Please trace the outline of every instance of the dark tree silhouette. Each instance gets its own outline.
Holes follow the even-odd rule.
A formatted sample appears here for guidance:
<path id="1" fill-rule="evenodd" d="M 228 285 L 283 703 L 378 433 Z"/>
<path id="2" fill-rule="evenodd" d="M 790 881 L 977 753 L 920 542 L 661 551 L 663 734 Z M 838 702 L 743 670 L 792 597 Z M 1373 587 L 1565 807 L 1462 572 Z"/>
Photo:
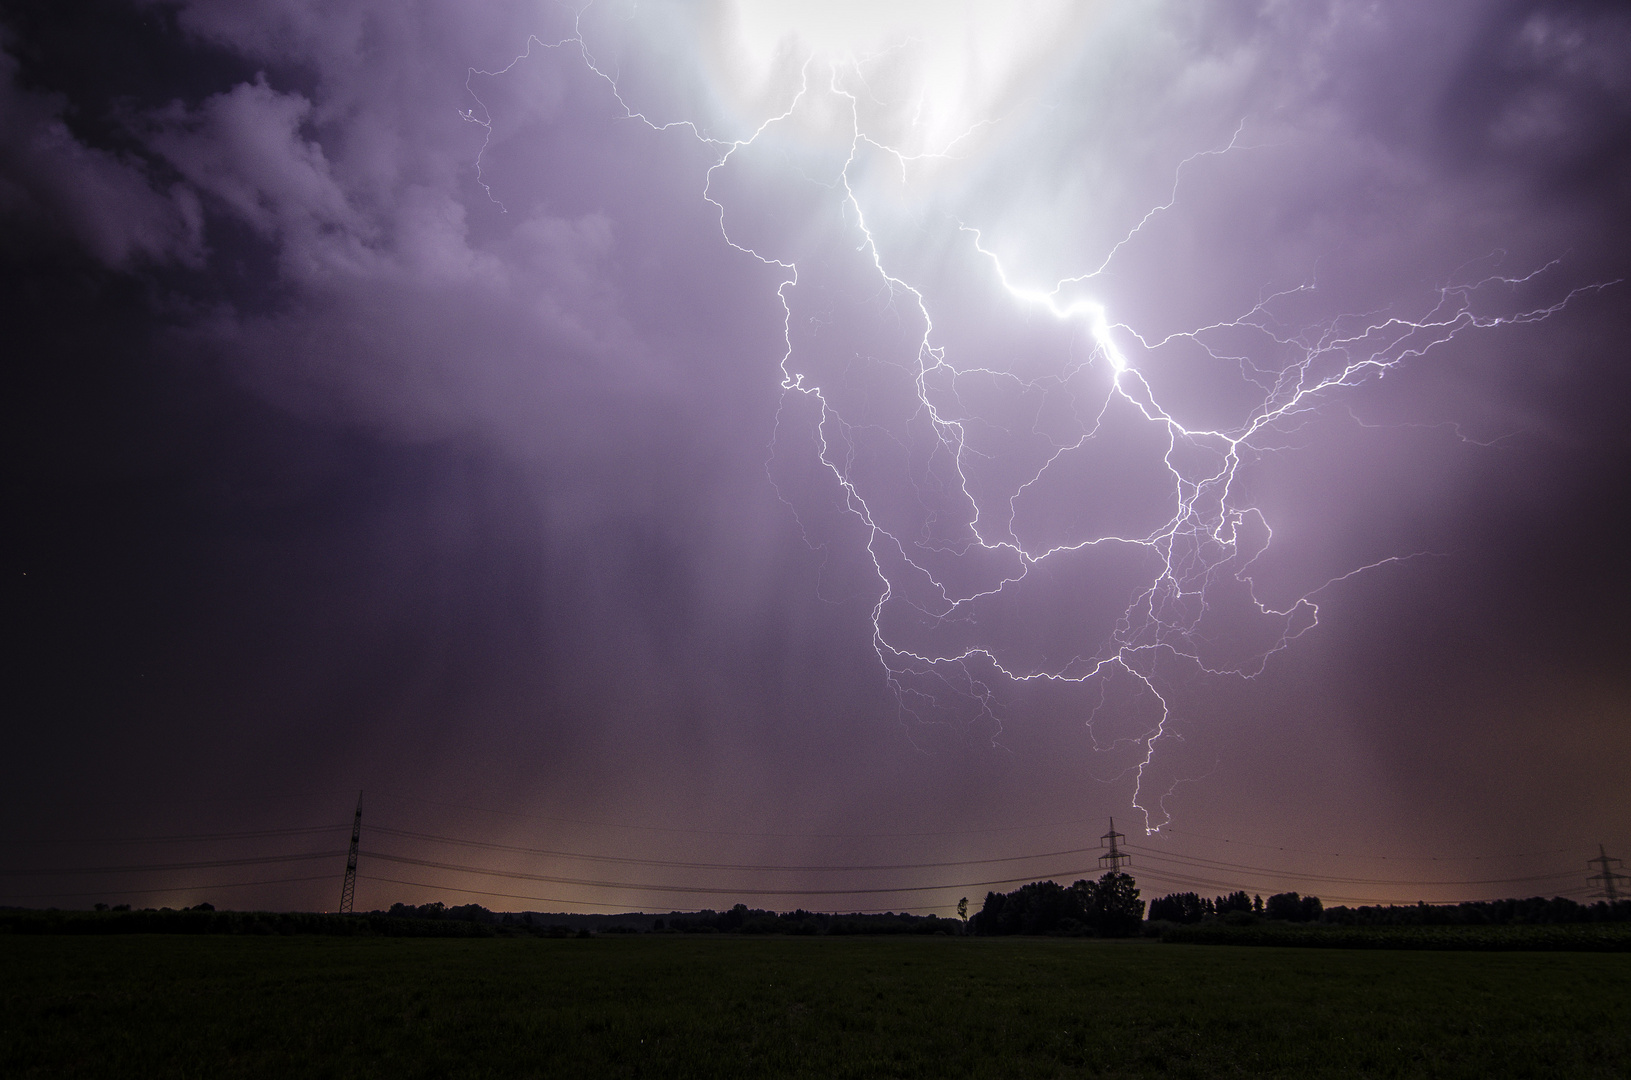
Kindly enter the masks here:
<path id="1" fill-rule="evenodd" d="M 1093 890 L 1093 898 L 1088 921 L 1095 931 L 1103 936 L 1131 936 L 1138 934 L 1144 915 L 1144 903 L 1139 897 L 1139 891 L 1133 878 L 1125 873 L 1112 871 L 1102 876 Z"/>
<path id="2" fill-rule="evenodd" d="M 982 909 L 974 918 L 975 933 L 983 934 L 1047 934 L 1080 930 L 1084 925 L 1082 905 L 1076 890 L 1066 888 L 1053 881 L 1032 882 L 1009 894 L 989 892 Z"/>
<path id="3" fill-rule="evenodd" d="M 1034 882 L 1007 894 L 988 892 L 983 909 L 970 921 L 973 933 L 989 935 L 1018 934 L 1096 934 L 1102 936 L 1130 936 L 1140 932 L 1144 907 L 1134 880 L 1125 873 L 1109 872 L 1097 882 L 1079 880 L 1068 888 L 1052 881 Z"/>
<path id="4" fill-rule="evenodd" d="M 1264 913 L 1268 918 L 1296 922 L 1317 921 L 1320 917 L 1324 907 L 1318 897 L 1301 897 L 1297 892 L 1288 892 L 1270 896 L 1264 906 Z"/>
<path id="5" fill-rule="evenodd" d="M 1149 902 L 1148 918 L 1153 921 L 1160 920 L 1185 924 L 1199 923 L 1204 917 L 1216 914 L 1216 906 L 1212 899 L 1201 897 L 1197 893 L 1190 893 L 1174 894 Z"/>

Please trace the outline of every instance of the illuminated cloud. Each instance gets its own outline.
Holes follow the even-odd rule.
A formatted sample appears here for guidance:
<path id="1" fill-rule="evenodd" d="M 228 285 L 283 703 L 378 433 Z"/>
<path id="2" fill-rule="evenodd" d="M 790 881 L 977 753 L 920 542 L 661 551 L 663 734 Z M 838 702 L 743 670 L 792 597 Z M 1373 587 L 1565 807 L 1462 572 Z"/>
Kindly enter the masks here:
<path id="1" fill-rule="evenodd" d="M 671 767 L 775 790 L 788 774 L 835 815 L 888 801 L 864 782 L 873 748 L 833 717 L 860 717 L 891 742 L 1060 767 L 1048 798 L 1070 800 L 1088 775 L 1163 822 L 1162 797 L 1237 753 L 1210 733 L 1253 728 L 1263 774 L 1299 776 L 1298 724 L 1351 722 L 1378 776 L 1370 801 L 1411 785 L 1423 804 L 1490 807 L 1487 796 L 1456 794 L 1397 731 L 1442 722 L 1441 742 L 1509 783 L 1522 768 L 1482 732 L 1483 655 L 1580 654 L 1578 637 L 1613 641 L 1585 587 L 1609 557 L 1593 547 L 1623 460 L 1613 342 L 1620 340 L 1631 113 L 1623 63 L 1631 22 L 1614 4 L 761 3 L 501 4 L 198 0 L 161 6 L 216 74 L 136 100 L 108 91 L 100 130 L 6 54 L 0 209 L 151 289 L 154 336 L 178 357 L 205 358 L 302 423 L 360 428 L 390 447 L 451 448 L 522 475 L 543 523 L 529 540 L 564 582 L 548 600 L 468 586 L 484 616 L 551 626 L 537 674 L 493 676 L 542 731 L 661 748 L 622 771 L 566 753 L 539 779 L 514 754 L 501 762 L 543 790 L 582 774 L 585 797 L 641 799 Z M 477 715 L 425 704 L 416 731 L 480 729 Z M 1454 636 L 1501 610 L 1508 653 Z M 1537 686 L 1617 684 L 1562 660 Z M 960 806 L 956 783 L 922 780 L 913 806 Z M 447 513 L 447 537 L 463 537 L 486 508 Z M 821 755 L 779 743 L 807 730 L 831 739 Z M 1218 780 L 1229 799 L 1262 785 Z"/>

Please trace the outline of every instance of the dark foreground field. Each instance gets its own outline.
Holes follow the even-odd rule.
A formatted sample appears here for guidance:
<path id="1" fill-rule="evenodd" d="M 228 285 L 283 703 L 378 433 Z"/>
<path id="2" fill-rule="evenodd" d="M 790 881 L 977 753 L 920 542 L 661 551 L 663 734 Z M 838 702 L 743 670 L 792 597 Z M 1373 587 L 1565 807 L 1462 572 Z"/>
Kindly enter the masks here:
<path id="1" fill-rule="evenodd" d="M 1249 949 L 1042 939 L 765 939 L 670 937 L 463 940 L 140 936 L 83 938 L 0 936 L 0 1076 L 527 1076 L 839 1077 L 1260 1076 L 1606 1077 L 1631 1075 L 1631 955 Z"/>

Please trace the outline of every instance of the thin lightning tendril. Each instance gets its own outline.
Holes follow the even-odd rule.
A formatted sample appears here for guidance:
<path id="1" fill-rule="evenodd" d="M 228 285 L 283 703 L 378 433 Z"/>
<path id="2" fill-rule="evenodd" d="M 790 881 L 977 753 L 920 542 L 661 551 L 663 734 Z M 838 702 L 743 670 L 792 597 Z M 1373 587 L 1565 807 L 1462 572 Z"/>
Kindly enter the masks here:
<path id="1" fill-rule="evenodd" d="M 1557 265 L 1555 261 L 1521 277 L 1494 276 L 1438 289 L 1437 303 L 1417 318 L 1380 314 L 1343 316 L 1312 328 L 1284 330 L 1270 310 L 1277 301 L 1315 289 L 1313 283 L 1274 293 L 1233 319 L 1154 339 L 1112 319 L 1099 301 L 1072 293 L 1101 275 L 1154 218 L 1176 205 L 1184 168 L 1198 159 L 1238 151 L 1244 122 L 1222 148 L 1197 153 L 1178 164 L 1168 201 L 1147 211 L 1092 269 L 1039 290 L 1020 286 L 974 225 L 954 223 L 1007 295 L 1085 330 L 1088 355 L 1053 380 L 1060 386 L 1096 365 L 1107 369 L 1097 412 L 1078 440 L 1056 443 L 1051 454 L 1000 506 L 981 503 L 967 469 L 983 453 L 970 441 L 971 410 L 949 413 L 942 398 L 963 405 L 958 383 L 976 375 L 1035 388 L 1012 371 L 954 363 L 937 339 L 931 303 L 920 289 L 889 270 L 851 175 L 867 149 L 895 158 L 904 184 L 910 164 L 945 157 L 992 119 L 975 124 L 937 152 L 909 154 L 863 131 L 859 100 L 845 78 L 870 95 L 859 61 L 828 63 L 824 89 L 811 91 L 818 56 L 805 57 L 799 87 L 786 106 L 742 139 L 719 140 L 691 121 L 658 122 L 630 106 L 583 39 L 580 22 L 573 36 L 551 45 L 531 36 L 523 53 L 498 72 L 471 70 L 470 77 L 503 75 L 531 56 L 533 47 L 576 49 L 588 71 L 604 81 L 625 116 L 659 132 L 682 128 L 719 154 L 705 172 L 701 198 L 714 209 L 724 243 L 785 275 L 775 292 L 783 309 L 782 405 L 777 418 L 778 437 L 790 401 L 814 403 L 817 457 L 842 494 L 842 507 L 866 532 L 865 549 L 880 587 L 870 612 L 873 647 L 901 711 L 919 721 L 941 708 L 940 692 L 972 706 L 1000 735 L 1002 723 L 996 683 L 1098 684 L 1098 701 L 1086 720 L 1090 733 L 1109 704 L 1109 678 L 1126 677 L 1155 704 L 1148 728 L 1093 747 L 1137 746 L 1132 803 L 1153 833 L 1170 821 L 1163 802 L 1179 781 L 1146 807 L 1144 785 L 1159 742 L 1172 738 L 1173 706 L 1155 669 L 1163 656 L 1209 675 L 1255 678 L 1279 651 L 1320 623 L 1316 594 L 1357 575 L 1433 553 L 1396 554 L 1343 572 L 1279 608 L 1258 597 L 1251 569 L 1270 547 L 1274 534 L 1263 512 L 1233 494 L 1241 467 L 1297 428 L 1341 391 L 1362 385 L 1471 331 L 1537 322 L 1556 314 L 1577 296 L 1618 282 L 1578 287 L 1554 304 L 1501 315 L 1480 315 L 1472 302 L 1481 289 L 1526 284 Z M 953 545 L 924 536 L 911 540 L 886 525 L 856 472 L 855 432 L 821 385 L 795 369 L 794 300 L 802 279 L 796 262 L 762 253 L 731 235 L 725 203 L 714 193 L 717 174 L 818 93 L 843 104 L 850 122 L 849 148 L 833 184 L 883 294 L 909 303 L 922 328 L 909 363 L 916 400 L 908 407 L 929 425 L 965 516 L 966 541 Z M 1014 591 L 1039 565 L 1099 546 L 1152 554 L 1154 572 L 1132 598 L 1097 652 L 1046 665 L 1018 666 L 985 644 L 950 650 L 915 649 L 885 629 L 896 604 L 909 608 L 934 626 L 968 617 L 977 604 Z M 1018 503 L 1059 462 L 1090 443 L 1117 399 L 1163 431 L 1171 517 L 1145 534 L 1094 536 L 1044 547 L 1024 544 L 1015 527 Z M 1238 365 L 1244 379 L 1262 390 L 1261 402 L 1233 428 L 1190 427 L 1169 411 L 1123 349 L 1124 341 L 1150 352 L 1184 341 L 1215 362 Z M 1231 579 L 1256 615 L 1279 626 L 1268 645 L 1242 661 L 1206 661 L 1208 595 Z M 929 565 L 930 555 L 967 556 L 976 552 L 1007 559 L 1009 568 L 981 587 L 957 589 Z M 1268 365 L 1220 349 L 1217 340 L 1240 331 L 1258 335 L 1289 362 Z M 492 118 L 483 105 L 460 115 L 486 129 L 482 155 L 492 139 Z M 477 182 L 497 204 L 477 154 Z"/>

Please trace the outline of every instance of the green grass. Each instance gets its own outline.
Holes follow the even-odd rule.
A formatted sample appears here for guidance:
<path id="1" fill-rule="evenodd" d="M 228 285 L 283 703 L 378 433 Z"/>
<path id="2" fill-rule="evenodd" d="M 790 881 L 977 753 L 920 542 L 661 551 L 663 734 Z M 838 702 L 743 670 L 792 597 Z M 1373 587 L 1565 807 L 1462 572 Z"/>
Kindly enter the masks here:
<path id="1" fill-rule="evenodd" d="M 1603 1077 L 1631 1075 L 1631 956 L 1627 954 L 1422 952 L 1213 948 L 1140 942 L 1021 939 L 779 939 L 677 936 L 477 940 L 143 936 L 85 937 L 0 935 L 0 1076 L 285 1076 L 837 1077 L 1268 1076 Z"/>

